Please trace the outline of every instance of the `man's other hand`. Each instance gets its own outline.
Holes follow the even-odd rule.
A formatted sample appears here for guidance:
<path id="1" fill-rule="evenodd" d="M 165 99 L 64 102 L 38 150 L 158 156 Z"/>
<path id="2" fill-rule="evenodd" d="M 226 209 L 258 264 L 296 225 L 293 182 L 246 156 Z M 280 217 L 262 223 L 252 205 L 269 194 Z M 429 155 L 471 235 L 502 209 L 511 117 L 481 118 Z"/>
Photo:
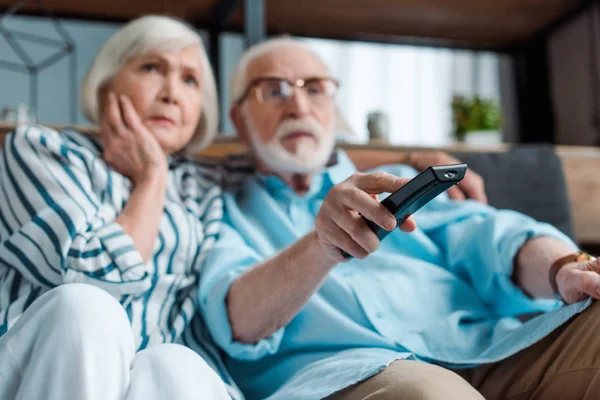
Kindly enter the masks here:
<path id="1" fill-rule="evenodd" d="M 451 199 L 458 200 L 472 199 L 482 203 L 487 204 L 488 200 L 485 192 L 484 181 L 478 174 L 469 169 L 463 179 L 459 184 L 452 187 L 447 192 Z M 423 170 L 433 165 L 458 164 L 462 162 L 446 153 L 438 151 L 411 152 L 409 159 L 408 164 L 419 171 Z"/>

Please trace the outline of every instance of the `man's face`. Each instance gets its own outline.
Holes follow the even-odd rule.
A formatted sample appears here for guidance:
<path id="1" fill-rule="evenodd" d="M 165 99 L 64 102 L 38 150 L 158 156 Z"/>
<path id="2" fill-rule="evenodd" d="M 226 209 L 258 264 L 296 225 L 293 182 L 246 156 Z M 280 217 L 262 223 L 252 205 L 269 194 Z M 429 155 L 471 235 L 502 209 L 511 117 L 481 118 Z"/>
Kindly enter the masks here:
<path id="1" fill-rule="evenodd" d="M 333 96 L 338 84 L 331 80 L 319 78 L 329 78 L 329 72 L 320 60 L 313 54 L 300 47 L 288 46 L 278 48 L 253 60 L 247 68 L 245 87 L 249 89 L 248 94 L 242 103 L 234 107 L 231 113 L 241 138 L 250 143 L 261 162 L 273 172 L 280 173 L 310 173 L 320 169 L 326 165 L 334 145 L 334 134 L 335 110 Z M 302 87 L 294 86 L 300 80 Z"/>

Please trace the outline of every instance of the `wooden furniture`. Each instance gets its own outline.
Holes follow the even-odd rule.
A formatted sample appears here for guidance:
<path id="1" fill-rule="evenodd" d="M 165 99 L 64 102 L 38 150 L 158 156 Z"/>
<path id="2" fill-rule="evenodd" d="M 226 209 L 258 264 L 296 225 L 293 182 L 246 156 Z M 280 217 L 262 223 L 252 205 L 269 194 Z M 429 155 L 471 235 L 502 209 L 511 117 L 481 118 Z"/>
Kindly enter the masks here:
<path id="1" fill-rule="evenodd" d="M 581 244 L 595 248 L 600 247 L 600 149 L 596 148 L 564 146 L 556 146 L 555 150 L 562 162 L 567 184 L 576 237 Z M 248 150 L 245 145 L 234 139 L 219 139 L 212 145 L 197 155 L 202 156 L 221 157 L 227 154 L 243 152 Z M 403 147 L 394 147 L 370 144 L 372 145 L 345 145 L 341 146 L 349 153 L 359 153 L 363 157 L 377 158 L 379 152 L 394 150 L 402 151 L 423 150 L 427 148 Z M 505 151 L 511 146 L 504 145 L 491 148 L 472 148 L 464 146 L 454 146 L 436 149 L 436 150 L 469 152 L 492 151 Z M 3 140 L 3 136 L 15 127 L 0 124 L 0 144 Z M 95 129 L 89 128 L 76 128 L 86 133 L 94 134 Z"/>
<path id="2" fill-rule="evenodd" d="M 525 43 L 544 30 L 549 29 L 563 18 L 577 11 L 590 2 L 585 0 L 496 0 L 490 1 L 468 0 L 277 0 L 273 1 L 250 1 L 251 7 L 256 8 L 264 7 L 267 31 L 289 33 L 296 35 L 369 41 L 433 44 L 440 46 L 479 48 L 500 50 Z M 144 14 L 170 14 L 186 19 L 198 27 L 209 30 L 226 27 L 230 30 L 241 30 L 244 26 L 243 7 L 239 7 L 242 1 L 222 0 L 104 0 L 84 1 L 62 0 L 43 0 L 55 16 L 110 21 L 125 21 Z M 31 1 L 18 14 L 43 14 L 36 1 Z M 0 13 L 14 5 L 16 0 L 0 0 Z"/>

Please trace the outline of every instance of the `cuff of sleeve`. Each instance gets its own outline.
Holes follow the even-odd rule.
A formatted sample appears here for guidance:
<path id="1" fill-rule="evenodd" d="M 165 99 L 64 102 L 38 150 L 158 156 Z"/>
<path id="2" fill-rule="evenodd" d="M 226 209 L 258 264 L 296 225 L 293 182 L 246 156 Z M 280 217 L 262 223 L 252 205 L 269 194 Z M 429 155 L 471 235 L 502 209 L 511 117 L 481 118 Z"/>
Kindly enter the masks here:
<path id="1" fill-rule="evenodd" d="M 241 269 L 237 271 L 232 271 L 222 277 L 205 296 L 200 295 L 200 309 L 203 311 L 205 319 L 214 339 L 217 343 L 227 354 L 233 358 L 241 360 L 257 360 L 267 355 L 275 354 L 278 350 L 282 340 L 285 329 L 283 326 L 268 337 L 260 340 L 256 343 L 251 344 L 234 341 L 228 315 L 226 304 L 226 298 L 232 284 L 245 271 Z"/>
<path id="2" fill-rule="evenodd" d="M 562 306 L 562 302 L 549 299 L 535 299 L 530 297 L 518 286 L 513 281 L 514 260 L 522 246 L 529 240 L 536 237 L 551 237 L 562 241 L 572 247 L 574 252 L 578 251 L 578 247 L 571 239 L 549 224 L 543 223 L 535 223 L 534 225 L 518 232 L 509 239 L 500 249 L 500 262 L 501 270 L 497 272 L 496 277 L 497 292 L 499 295 L 496 299 L 496 311 L 501 315 L 512 316 L 520 314 L 551 311 Z"/>
<path id="3" fill-rule="evenodd" d="M 117 222 L 112 222 L 99 229 L 96 233 L 102 245 L 121 272 L 122 281 L 138 281 L 143 279 L 146 275 L 143 258 L 135 247 L 132 239 Z"/>

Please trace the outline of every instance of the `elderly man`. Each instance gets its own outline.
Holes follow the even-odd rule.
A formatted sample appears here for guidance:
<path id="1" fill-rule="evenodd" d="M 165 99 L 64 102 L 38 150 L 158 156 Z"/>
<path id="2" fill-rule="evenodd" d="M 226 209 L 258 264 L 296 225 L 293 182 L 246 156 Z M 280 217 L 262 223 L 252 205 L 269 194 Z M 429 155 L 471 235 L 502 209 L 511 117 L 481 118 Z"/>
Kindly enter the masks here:
<path id="1" fill-rule="evenodd" d="M 501 211 L 474 201 L 455 202 L 441 195 L 397 228 L 395 218 L 371 195 L 398 189 L 416 172 L 408 166 L 392 165 L 367 174 L 360 174 L 344 152 L 333 153 L 336 82 L 320 59 L 301 43 L 290 39 L 277 39 L 257 46 L 244 55 L 233 83 L 234 103 L 230 112 L 240 137 L 252 146 L 258 161 L 258 172 L 237 191 L 225 195 L 226 223 L 214 248 L 205 259 L 198 300 L 215 340 L 227 354 L 229 369 L 250 399 L 482 399 L 597 399 L 600 394 L 600 308 L 589 297 L 600 297 L 600 265 L 554 228 L 512 211 Z M 361 215 L 392 232 L 380 244 Z M 342 250 L 354 256 L 349 262 L 340 254 Z M 523 323 L 525 314 L 541 313 Z"/>

